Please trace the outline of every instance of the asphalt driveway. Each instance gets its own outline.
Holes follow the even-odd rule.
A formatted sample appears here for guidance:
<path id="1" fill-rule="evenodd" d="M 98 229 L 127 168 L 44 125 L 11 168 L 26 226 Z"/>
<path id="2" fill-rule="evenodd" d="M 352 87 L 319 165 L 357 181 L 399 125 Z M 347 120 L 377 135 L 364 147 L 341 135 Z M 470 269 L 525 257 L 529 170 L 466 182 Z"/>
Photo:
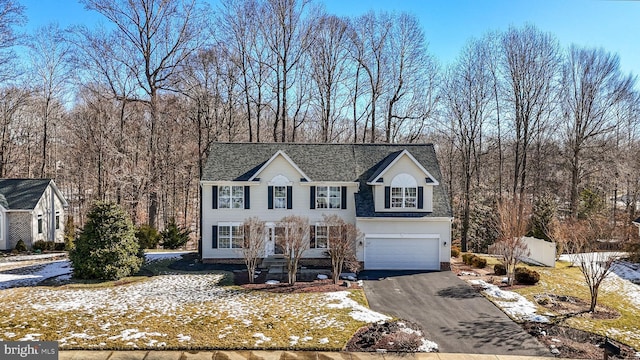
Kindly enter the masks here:
<path id="1" fill-rule="evenodd" d="M 426 337 L 439 345 L 440 352 L 451 353 L 467 353 L 509 355 L 552 356 L 549 351 L 492 303 L 476 292 L 465 282 L 449 271 L 424 273 L 367 271 L 360 274 L 361 278 L 375 279 L 364 281 L 364 288 L 370 307 L 374 310 L 418 323 L 424 330 Z"/>

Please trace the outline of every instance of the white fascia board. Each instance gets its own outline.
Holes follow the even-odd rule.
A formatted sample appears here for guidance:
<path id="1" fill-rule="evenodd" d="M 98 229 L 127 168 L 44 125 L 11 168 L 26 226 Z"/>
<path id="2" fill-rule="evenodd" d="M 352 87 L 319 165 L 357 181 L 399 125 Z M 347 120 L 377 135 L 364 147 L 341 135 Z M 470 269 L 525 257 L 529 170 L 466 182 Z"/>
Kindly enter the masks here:
<path id="1" fill-rule="evenodd" d="M 300 175 L 308 181 L 312 181 L 292 160 L 284 151 L 278 150 L 268 161 L 249 178 L 249 181 L 252 181 L 266 168 L 279 156 L 282 156 Z"/>
<path id="2" fill-rule="evenodd" d="M 365 238 L 372 238 L 370 239 L 379 238 L 383 238 L 404 239 L 422 239 L 426 238 L 431 239 L 439 239 L 441 235 L 437 234 L 413 234 L 395 233 L 390 234 L 365 234 Z"/>
<path id="3" fill-rule="evenodd" d="M 359 189 L 359 182 L 347 181 L 313 181 L 311 182 L 300 182 L 299 185 L 302 186 L 338 186 L 336 185 L 351 187 L 358 187 Z"/>
<path id="4" fill-rule="evenodd" d="M 410 222 L 441 222 L 443 221 L 452 222 L 454 218 L 452 217 L 356 217 L 357 221 L 373 221 L 377 222 L 384 221 Z"/>
<path id="5" fill-rule="evenodd" d="M 416 166 L 428 177 L 433 181 L 426 185 L 439 185 L 439 183 L 420 163 L 411 155 L 409 151 L 405 149 L 402 153 L 398 156 L 379 174 L 371 182 L 366 183 L 373 186 L 377 185 L 381 185 L 381 183 L 377 183 L 377 180 L 380 178 L 391 168 L 399 161 L 399 159 L 406 155 L 409 159 L 413 161 Z"/>
<path id="6" fill-rule="evenodd" d="M 62 203 L 63 207 L 68 207 L 68 203 L 57 186 L 53 180 L 51 180 L 50 183 L 50 185 L 54 191 L 54 193 L 58 196 Z"/>
<path id="7" fill-rule="evenodd" d="M 200 181 L 200 187 L 207 186 L 259 186 L 261 182 L 254 181 Z"/>

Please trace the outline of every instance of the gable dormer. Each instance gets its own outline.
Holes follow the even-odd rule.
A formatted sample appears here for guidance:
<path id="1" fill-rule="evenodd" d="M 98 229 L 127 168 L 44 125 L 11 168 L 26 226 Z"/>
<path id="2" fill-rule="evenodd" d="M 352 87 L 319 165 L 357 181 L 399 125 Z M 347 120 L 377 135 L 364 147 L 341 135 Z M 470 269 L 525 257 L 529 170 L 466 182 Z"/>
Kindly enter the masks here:
<path id="1" fill-rule="evenodd" d="M 262 178 L 272 179 L 279 175 L 288 179 L 299 179 L 304 182 L 312 181 L 289 156 L 282 150 L 279 150 L 272 156 L 247 180 L 252 181 Z"/>
<path id="2" fill-rule="evenodd" d="M 376 212 L 433 212 L 433 187 L 439 185 L 438 181 L 406 150 L 392 154 L 382 161 L 367 182 L 373 189 Z"/>

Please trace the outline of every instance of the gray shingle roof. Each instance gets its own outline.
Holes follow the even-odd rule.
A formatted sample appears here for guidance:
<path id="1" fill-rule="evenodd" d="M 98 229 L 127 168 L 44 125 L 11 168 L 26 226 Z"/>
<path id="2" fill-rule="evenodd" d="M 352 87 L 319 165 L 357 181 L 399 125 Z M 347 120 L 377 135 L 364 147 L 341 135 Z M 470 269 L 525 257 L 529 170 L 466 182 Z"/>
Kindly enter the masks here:
<path id="1" fill-rule="evenodd" d="M 6 199 L 9 210 L 31 210 L 35 208 L 47 187 L 51 183 L 51 179 L 0 179 L 0 192 Z"/>
<path id="2" fill-rule="evenodd" d="M 360 190 L 356 197 L 356 216 L 364 217 L 451 217 L 452 213 L 447 194 L 442 185 L 434 187 L 433 202 L 433 212 L 383 213 L 374 211 L 373 195 L 371 187 L 366 182 L 378 174 L 405 149 L 440 183 L 442 178 L 433 144 L 309 144 L 287 143 L 214 143 L 210 148 L 210 153 L 203 171 L 202 181 L 246 181 L 260 169 L 277 151 L 282 150 L 313 181 L 351 181 L 360 183 Z"/>

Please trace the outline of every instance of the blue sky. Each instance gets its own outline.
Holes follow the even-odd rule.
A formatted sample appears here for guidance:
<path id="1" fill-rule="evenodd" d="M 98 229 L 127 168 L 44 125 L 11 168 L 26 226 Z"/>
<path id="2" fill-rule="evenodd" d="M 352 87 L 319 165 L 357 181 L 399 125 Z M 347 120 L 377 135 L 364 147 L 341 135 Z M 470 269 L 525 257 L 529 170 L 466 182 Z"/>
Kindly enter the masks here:
<path id="1" fill-rule="evenodd" d="M 344 16 L 355 16 L 363 14 L 370 10 L 413 13 L 418 17 L 424 29 L 431 53 L 443 64 L 451 62 L 470 38 L 479 37 L 492 30 L 506 30 L 510 25 L 519 26 L 530 23 L 547 32 L 553 33 L 564 47 L 574 43 L 582 46 L 601 47 L 620 56 L 623 71 L 640 75 L 640 1 L 570 0 L 422 0 L 320 0 L 329 13 Z M 93 13 L 85 11 L 76 0 L 19 0 L 27 9 L 28 24 L 24 27 L 25 31 L 56 21 L 61 27 L 82 23 L 90 26 L 102 19 Z"/>

